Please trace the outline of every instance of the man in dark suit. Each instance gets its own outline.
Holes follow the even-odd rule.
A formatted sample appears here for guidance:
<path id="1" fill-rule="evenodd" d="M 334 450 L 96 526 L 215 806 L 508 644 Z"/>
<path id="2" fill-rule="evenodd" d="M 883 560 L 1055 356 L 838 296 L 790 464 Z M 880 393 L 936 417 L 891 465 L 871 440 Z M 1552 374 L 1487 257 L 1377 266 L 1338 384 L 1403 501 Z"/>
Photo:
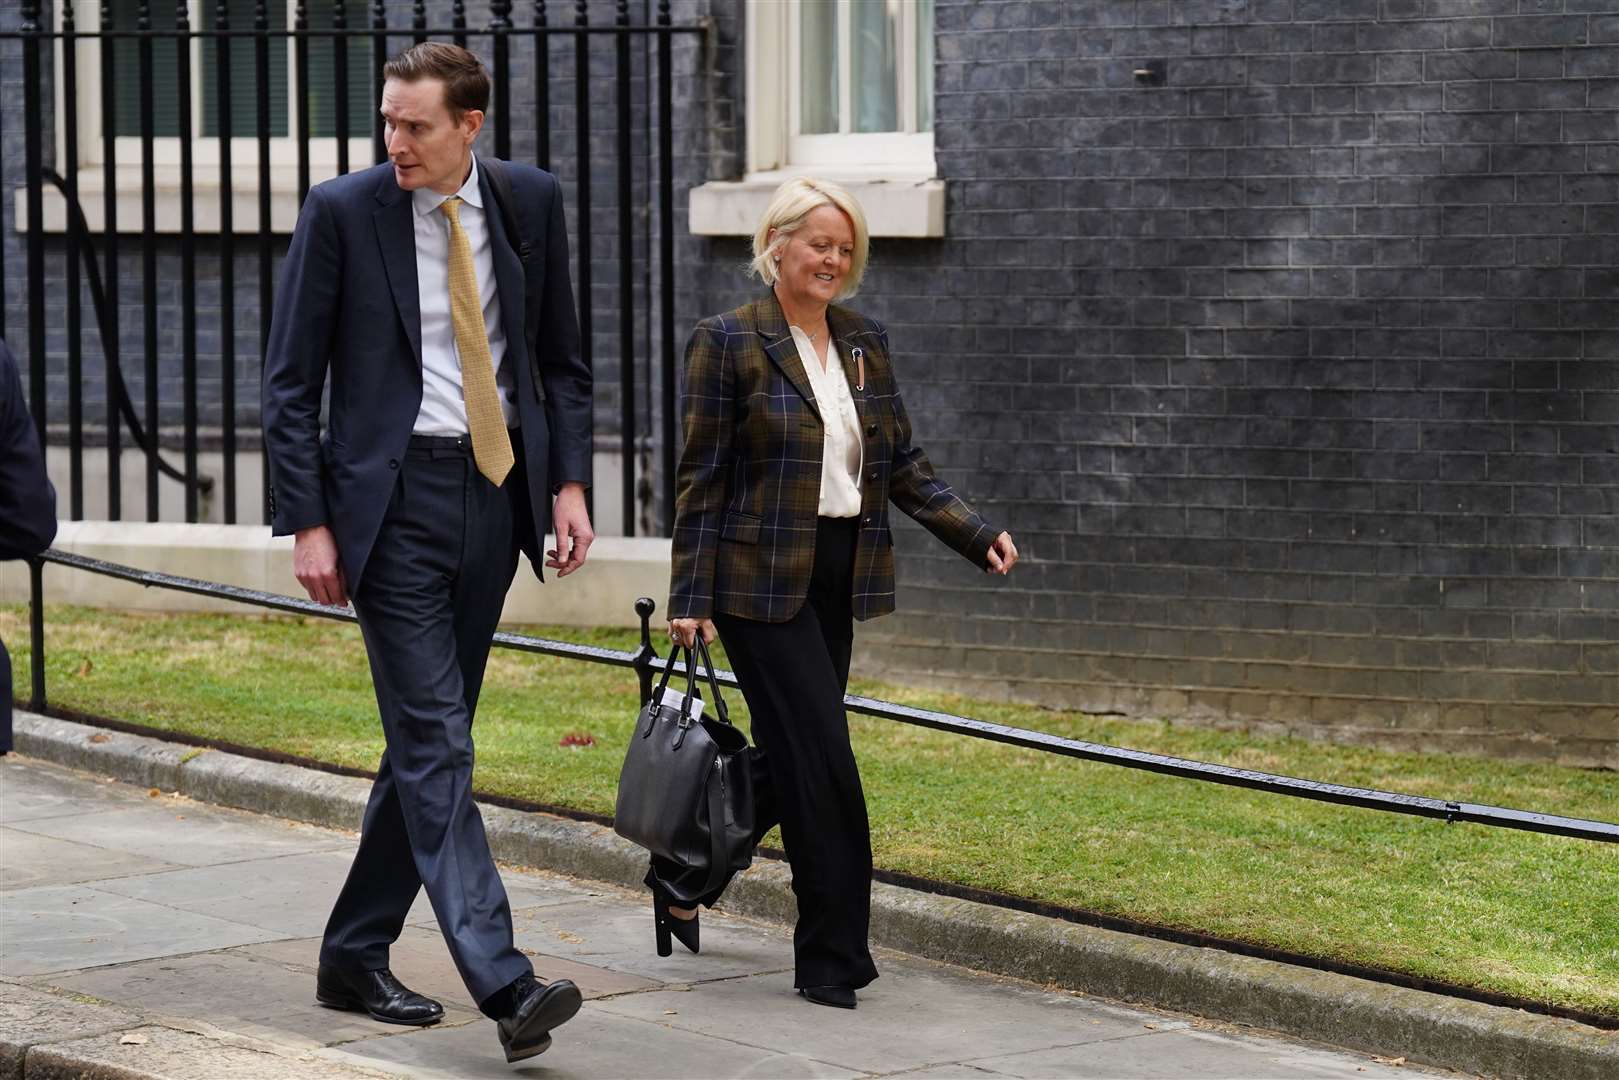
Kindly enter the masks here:
<path id="1" fill-rule="evenodd" d="M 42 450 L 28 406 L 16 362 L 4 341 L 0 339 L 0 559 L 28 558 L 47 548 L 56 535 L 55 492 L 46 474 Z M 12 676 L 9 655 L 0 640 L 0 755 L 12 749 Z"/>
<path id="2" fill-rule="evenodd" d="M 405 988 L 388 970 L 388 952 L 419 889 L 424 886 L 459 972 L 479 1007 L 496 1022 L 508 1062 L 544 1052 L 552 1029 L 578 1012 L 581 994 L 570 981 L 541 982 L 514 943 L 510 910 L 472 795 L 473 748 L 470 729 L 492 637 L 522 550 L 540 574 L 540 546 L 552 523 L 559 542 L 546 561 L 562 577 L 581 566 L 592 537 L 585 505 L 592 451 L 592 375 L 580 355 L 559 184 L 537 168 L 478 160 L 471 151 L 491 95 L 488 74 L 474 54 L 448 44 L 424 42 L 386 64 L 381 104 L 390 162 L 318 185 L 309 192 L 286 258 L 268 346 L 263 397 L 274 534 L 295 534 L 294 572 L 314 600 L 334 605 L 352 600 L 366 643 L 386 742 L 353 865 L 324 932 L 317 1000 L 397 1024 L 434 1024 L 442 1006 Z M 325 433 L 320 432 L 322 389 L 330 391 Z M 498 169 L 505 173 L 512 205 L 502 205 Z M 507 235 L 506 216 L 515 217 L 519 237 Z"/>

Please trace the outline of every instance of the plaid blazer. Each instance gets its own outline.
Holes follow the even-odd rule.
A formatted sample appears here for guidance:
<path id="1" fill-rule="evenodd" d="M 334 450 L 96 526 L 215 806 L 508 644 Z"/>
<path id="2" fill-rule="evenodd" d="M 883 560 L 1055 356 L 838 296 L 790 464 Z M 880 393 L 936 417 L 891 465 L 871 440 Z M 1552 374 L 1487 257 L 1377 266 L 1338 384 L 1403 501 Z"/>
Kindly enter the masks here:
<path id="1" fill-rule="evenodd" d="M 825 432 L 810 383 L 778 301 L 772 292 L 750 304 L 696 325 L 686 350 L 682 450 L 678 467 L 669 618 L 707 618 L 717 612 L 769 622 L 791 620 L 805 602 L 812 570 Z M 894 564 L 887 506 L 890 501 L 967 559 L 983 567 L 998 532 L 936 476 L 924 453 L 911 442 L 911 427 L 893 376 L 887 333 L 879 322 L 834 304 L 826 315 L 860 418 L 864 444 L 861 511 L 853 578 L 853 613 L 862 620 L 889 613 L 895 606 Z M 864 357 L 865 381 L 861 389 L 855 353 Z"/>

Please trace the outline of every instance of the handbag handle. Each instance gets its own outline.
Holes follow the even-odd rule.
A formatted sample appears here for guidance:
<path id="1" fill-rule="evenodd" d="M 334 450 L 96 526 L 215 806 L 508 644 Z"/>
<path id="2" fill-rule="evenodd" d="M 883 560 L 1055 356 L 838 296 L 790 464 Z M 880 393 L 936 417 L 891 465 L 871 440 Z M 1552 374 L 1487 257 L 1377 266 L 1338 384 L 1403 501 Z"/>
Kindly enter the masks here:
<path id="1" fill-rule="evenodd" d="M 697 633 L 696 638 L 696 646 L 700 653 L 712 694 L 716 715 L 721 722 L 729 725 L 727 710 L 719 689 L 713 665 L 701 633 Z"/>
<path id="2" fill-rule="evenodd" d="M 687 690 L 680 709 L 680 727 L 685 728 L 691 724 L 688 715 L 696 687 L 695 680 L 696 667 L 693 649 L 683 646 L 679 648 L 684 654 L 683 658 L 687 673 Z M 671 649 L 662 674 L 648 701 L 655 707 L 653 713 L 654 721 L 648 724 L 646 731 L 642 733 L 643 738 L 649 736 L 655 728 L 656 707 L 660 707 L 674 668 L 676 649 Z"/>

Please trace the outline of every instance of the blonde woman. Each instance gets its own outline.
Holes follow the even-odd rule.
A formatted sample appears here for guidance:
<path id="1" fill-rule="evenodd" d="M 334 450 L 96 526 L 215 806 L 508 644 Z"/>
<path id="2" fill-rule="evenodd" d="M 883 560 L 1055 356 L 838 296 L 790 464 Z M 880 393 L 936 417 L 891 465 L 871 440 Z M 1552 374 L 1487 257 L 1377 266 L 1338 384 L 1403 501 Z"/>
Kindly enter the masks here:
<path id="1" fill-rule="evenodd" d="M 679 462 L 669 617 L 671 637 L 684 645 L 721 638 L 753 718 L 758 836 L 779 822 L 799 906 L 795 938 L 795 987 L 813 1003 L 853 1009 L 857 991 L 878 976 L 867 943 L 872 861 L 867 813 L 843 704 L 850 666 L 854 623 L 894 609 L 894 569 L 889 503 L 910 515 L 955 551 L 990 573 L 1007 574 L 1019 558 L 1011 536 L 990 525 L 937 477 L 916 445 L 891 366 L 888 334 L 880 323 L 836 302 L 855 294 L 863 278 L 870 244 L 864 214 L 854 198 L 834 184 L 800 178 L 780 186 L 753 236 L 753 269 L 771 289 L 752 303 L 697 324 L 686 350 L 682 455 Z M 697 904 L 713 905 L 725 886 L 699 896 L 703 882 L 656 858 L 646 880 L 653 890 L 660 952 L 667 956 L 670 935 L 697 951 Z"/>

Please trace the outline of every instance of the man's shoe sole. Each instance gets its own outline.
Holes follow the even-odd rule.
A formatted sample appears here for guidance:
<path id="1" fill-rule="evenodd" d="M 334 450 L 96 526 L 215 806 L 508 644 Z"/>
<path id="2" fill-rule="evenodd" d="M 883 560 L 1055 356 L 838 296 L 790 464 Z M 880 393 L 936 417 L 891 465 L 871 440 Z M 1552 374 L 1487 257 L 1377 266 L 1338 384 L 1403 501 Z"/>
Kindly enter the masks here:
<path id="1" fill-rule="evenodd" d="M 443 1012 L 418 1020 L 395 1018 L 374 1012 L 365 1006 L 356 996 L 322 987 L 317 987 L 316 999 L 318 1004 L 331 1009 L 364 1013 L 376 1021 L 396 1025 L 421 1027 L 430 1026 L 441 1021 L 443 1017 Z"/>
<path id="2" fill-rule="evenodd" d="M 549 995 L 529 1018 L 510 1043 L 502 1043 L 508 1063 L 539 1055 L 549 1049 L 552 1043 L 550 1032 L 576 1015 L 581 1008 L 583 999 L 576 986 L 569 986 L 553 993 L 547 988 Z"/>

